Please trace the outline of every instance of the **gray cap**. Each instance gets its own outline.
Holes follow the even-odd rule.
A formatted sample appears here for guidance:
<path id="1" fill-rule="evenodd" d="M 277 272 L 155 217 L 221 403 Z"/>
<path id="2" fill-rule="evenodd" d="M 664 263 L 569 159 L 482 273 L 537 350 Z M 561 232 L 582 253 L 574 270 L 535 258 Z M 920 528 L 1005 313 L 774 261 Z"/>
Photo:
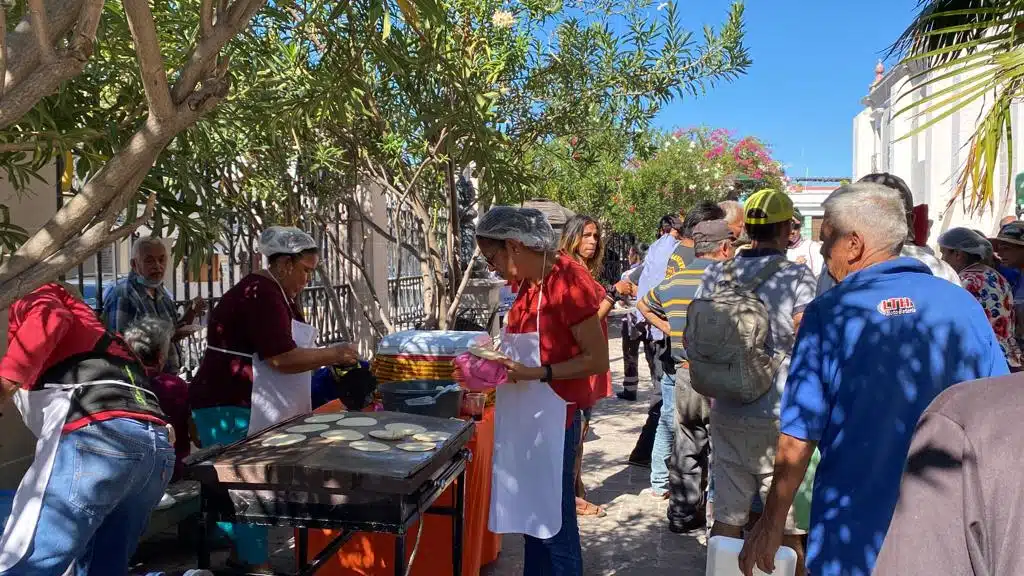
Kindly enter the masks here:
<path id="1" fill-rule="evenodd" d="M 717 243 L 725 240 L 736 241 L 735 236 L 729 228 L 726 220 L 721 219 L 719 220 L 711 220 L 698 223 L 693 230 L 693 240 L 695 244 L 702 243 Z"/>
<path id="2" fill-rule="evenodd" d="M 953 250 L 957 250 L 984 258 L 990 257 L 993 253 L 993 248 L 991 242 L 976 232 L 967 228 L 957 227 L 949 230 L 938 237 L 938 246 Z"/>
<path id="3" fill-rule="evenodd" d="M 292 227 L 273 226 L 264 230 L 260 237 L 259 244 L 260 252 L 267 258 L 280 254 L 295 255 L 311 249 L 317 249 L 317 245 L 310 235 L 298 228 Z"/>
<path id="4" fill-rule="evenodd" d="M 476 236 L 494 240 L 517 240 L 528 248 L 539 251 L 555 250 L 557 246 L 557 238 L 544 213 L 536 209 L 505 206 L 494 206 L 481 217 L 476 230 Z"/>

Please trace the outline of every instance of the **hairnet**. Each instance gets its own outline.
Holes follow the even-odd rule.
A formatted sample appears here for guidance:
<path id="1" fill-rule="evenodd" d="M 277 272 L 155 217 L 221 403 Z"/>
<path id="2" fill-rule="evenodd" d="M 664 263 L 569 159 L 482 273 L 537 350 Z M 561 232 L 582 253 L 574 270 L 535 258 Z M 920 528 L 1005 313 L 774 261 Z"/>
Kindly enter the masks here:
<path id="1" fill-rule="evenodd" d="M 558 244 L 555 234 L 545 215 L 541 211 L 530 208 L 522 208 L 506 206 L 495 206 L 486 212 L 481 218 L 477 226 L 476 236 L 494 240 L 517 240 L 527 247 L 534 250 L 554 250 Z"/>
<path id="2" fill-rule="evenodd" d="M 976 232 L 967 228 L 960 227 L 949 230 L 941 235 L 938 240 L 938 244 L 942 247 L 949 249 L 958 250 L 984 258 L 988 258 L 993 254 L 993 250 L 991 242 Z"/>
<path id="3" fill-rule="evenodd" d="M 305 232 L 295 227 L 272 226 L 262 232 L 259 242 L 260 252 L 267 258 L 281 254 L 294 255 L 312 249 L 317 249 L 317 245 L 311 236 Z"/>

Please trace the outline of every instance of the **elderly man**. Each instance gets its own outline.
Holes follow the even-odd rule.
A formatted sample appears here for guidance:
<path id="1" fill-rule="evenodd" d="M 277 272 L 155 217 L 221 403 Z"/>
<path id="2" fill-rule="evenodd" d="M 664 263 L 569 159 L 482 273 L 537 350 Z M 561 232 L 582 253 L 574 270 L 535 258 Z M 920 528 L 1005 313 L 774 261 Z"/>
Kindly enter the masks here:
<path id="1" fill-rule="evenodd" d="M 790 234 L 787 252 L 787 257 L 790 261 L 808 266 L 816 278 L 820 276 L 825 261 L 821 255 L 821 244 L 813 239 L 807 239 L 803 237 L 802 228 L 804 224 L 804 219 L 799 209 L 794 208 L 793 226 Z"/>
<path id="2" fill-rule="evenodd" d="M 131 263 L 131 271 L 126 279 L 118 283 L 105 298 L 102 315 L 105 323 L 109 329 L 121 333 L 138 320 L 147 316 L 154 316 L 171 323 L 176 328 L 173 340 L 177 342 L 189 334 L 187 327 L 206 310 L 206 302 L 198 296 L 191 302 L 182 316 L 178 317 L 176 306 L 164 286 L 165 275 L 168 264 L 168 249 L 160 237 L 151 236 L 142 238 L 134 242 Z M 171 346 L 163 371 L 176 374 L 181 366 L 180 350 L 176 343 Z"/>
<path id="3" fill-rule="evenodd" d="M 704 480 L 707 470 L 709 446 L 708 439 L 709 407 L 707 399 L 692 390 L 686 353 L 682 340 L 686 327 L 687 307 L 695 296 L 706 268 L 716 262 L 728 260 L 733 257 L 735 236 L 723 219 L 700 222 L 693 228 L 692 237 L 695 256 L 684 269 L 667 278 L 638 303 L 638 308 L 652 325 L 671 336 L 673 358 L 676 362 L 675 379 L 674 399 L 673 412 L 663 408 L 656 439 L 664 437 L 671 450 L 667 465 L 670 504 L 668 510 L 669 527 L 672 532 L 682 533 L 701 528 L 706 523 L 703 506 Z M 666 462 L 652 462 L 652 478 L 660 467 L 666 466 Z"/>
<path id="4" fill-rule="evenodd" d="M 771 573 L 789 509 L 816 446 L 822 455 L 815 475 L 807 553 L 807 569 L 816 576 L 870 574 L 887 530 L 899 492 L 899 483 L 915 423 L 936 395 L 957 382 L 1008 374 L 1007 362 L 980 305 L 960 286 L 935 277 L 922 261 L 899 256 L 908 233 L 902 196 L 897 190 L 872 183 L 859 183 L 839 188 L 826 201 L 821 237 L 828 270 L 840 283 L 806 307 L 782 400 L 781 431 L 775 457 L 774 481 L 762 516 L 749 534 L 740 557 L 740 571 L 749 576 L 755 567 Z"/>
<path id="5" fill-rule="evenodd" d="M 736 238 L 740 238 L 743 234 L 744 230 L 744 215 L 743 206 L 740 202 L 733 200 L 719 202 L 718 206 L 724 211 L 724 216 L 729 228 Z"/>
<path id="6" fill-rule="evenodd" d="M 930 248 L 914 245 L 912 238 L 915 220 L 913 194 L 903 179 L 890 173 L 874 173 L 861 178 L 859 182 L 866 183 L 875 183 L 894 190 L 899 194 L 904 210 L 908 233 L 907 238 L 904 242 L 900 256 L 913 258 L 923 263 L 931 270 L 932 274 L 955 284 L 960 284 L 959 276 L 949 265 L 938 258 Z M 834 286 L 838 280 L 828 273 L 827 264 L 818 278 L 817 293 L 819 296 Z"/>

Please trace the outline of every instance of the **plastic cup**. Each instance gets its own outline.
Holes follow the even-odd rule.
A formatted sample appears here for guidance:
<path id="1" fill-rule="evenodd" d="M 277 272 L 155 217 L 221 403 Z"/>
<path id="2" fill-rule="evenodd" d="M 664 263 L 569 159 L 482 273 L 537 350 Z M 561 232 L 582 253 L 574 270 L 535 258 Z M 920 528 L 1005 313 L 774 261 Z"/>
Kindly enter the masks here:
<path id="1" fill-rule="evenodd" d="M 476 421 L 482 420 L 486 399 L 486 395 L 481 393 L 467 393 L 465 396 L 465 412 L 469 415 Z"/>

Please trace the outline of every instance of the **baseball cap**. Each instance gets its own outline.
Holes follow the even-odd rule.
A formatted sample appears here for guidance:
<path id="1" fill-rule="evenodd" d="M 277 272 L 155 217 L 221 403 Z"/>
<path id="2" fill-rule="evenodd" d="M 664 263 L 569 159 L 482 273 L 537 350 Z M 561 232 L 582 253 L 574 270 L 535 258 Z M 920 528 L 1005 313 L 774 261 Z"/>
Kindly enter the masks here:
<path id="1" fill-rule="evenodd" d="M 716 243 L 725 240 L 735 241 L 735 237 L 725 220 L 711 220 L 698 223 L 693 230 L 693 240 L 695 244 L 702 243 Z"/>
<path id="2" fill-rule="evenodd" d="M 992 245 L 989 240 L 972 230 L 961 227 L 957 227 L 949 230 L 938 237 L 938 246 L 953 250 L 957 250 L 983 258 L 987 258 L 991 256 L 993 251 Z"/>
<path id="3" fill-rule="evenodd" d="M 803 216 L 799 208 L 793 207 L 793 216 L 792 218 L 794 222 L 802 225 L 803 221 Z"/>
<path id="4" fill-rule="evenodd" d="M 792 201 L 787 194 L 771 189 L 764 189 L 753 194 L 744 202 L 745 214 L 745 223 L 750 225 L 771 224 L 789 221 L 793 218 L 794 208 Z"/>
<path id="5" fill-rule="evenodd" d="M 1017 221 L 1007 224 L 1001 227 L 995 239 L 989 239 L 995 242 L 1003 242 L 1018 245 L 1024 245 L 1024 222 Z"/>

